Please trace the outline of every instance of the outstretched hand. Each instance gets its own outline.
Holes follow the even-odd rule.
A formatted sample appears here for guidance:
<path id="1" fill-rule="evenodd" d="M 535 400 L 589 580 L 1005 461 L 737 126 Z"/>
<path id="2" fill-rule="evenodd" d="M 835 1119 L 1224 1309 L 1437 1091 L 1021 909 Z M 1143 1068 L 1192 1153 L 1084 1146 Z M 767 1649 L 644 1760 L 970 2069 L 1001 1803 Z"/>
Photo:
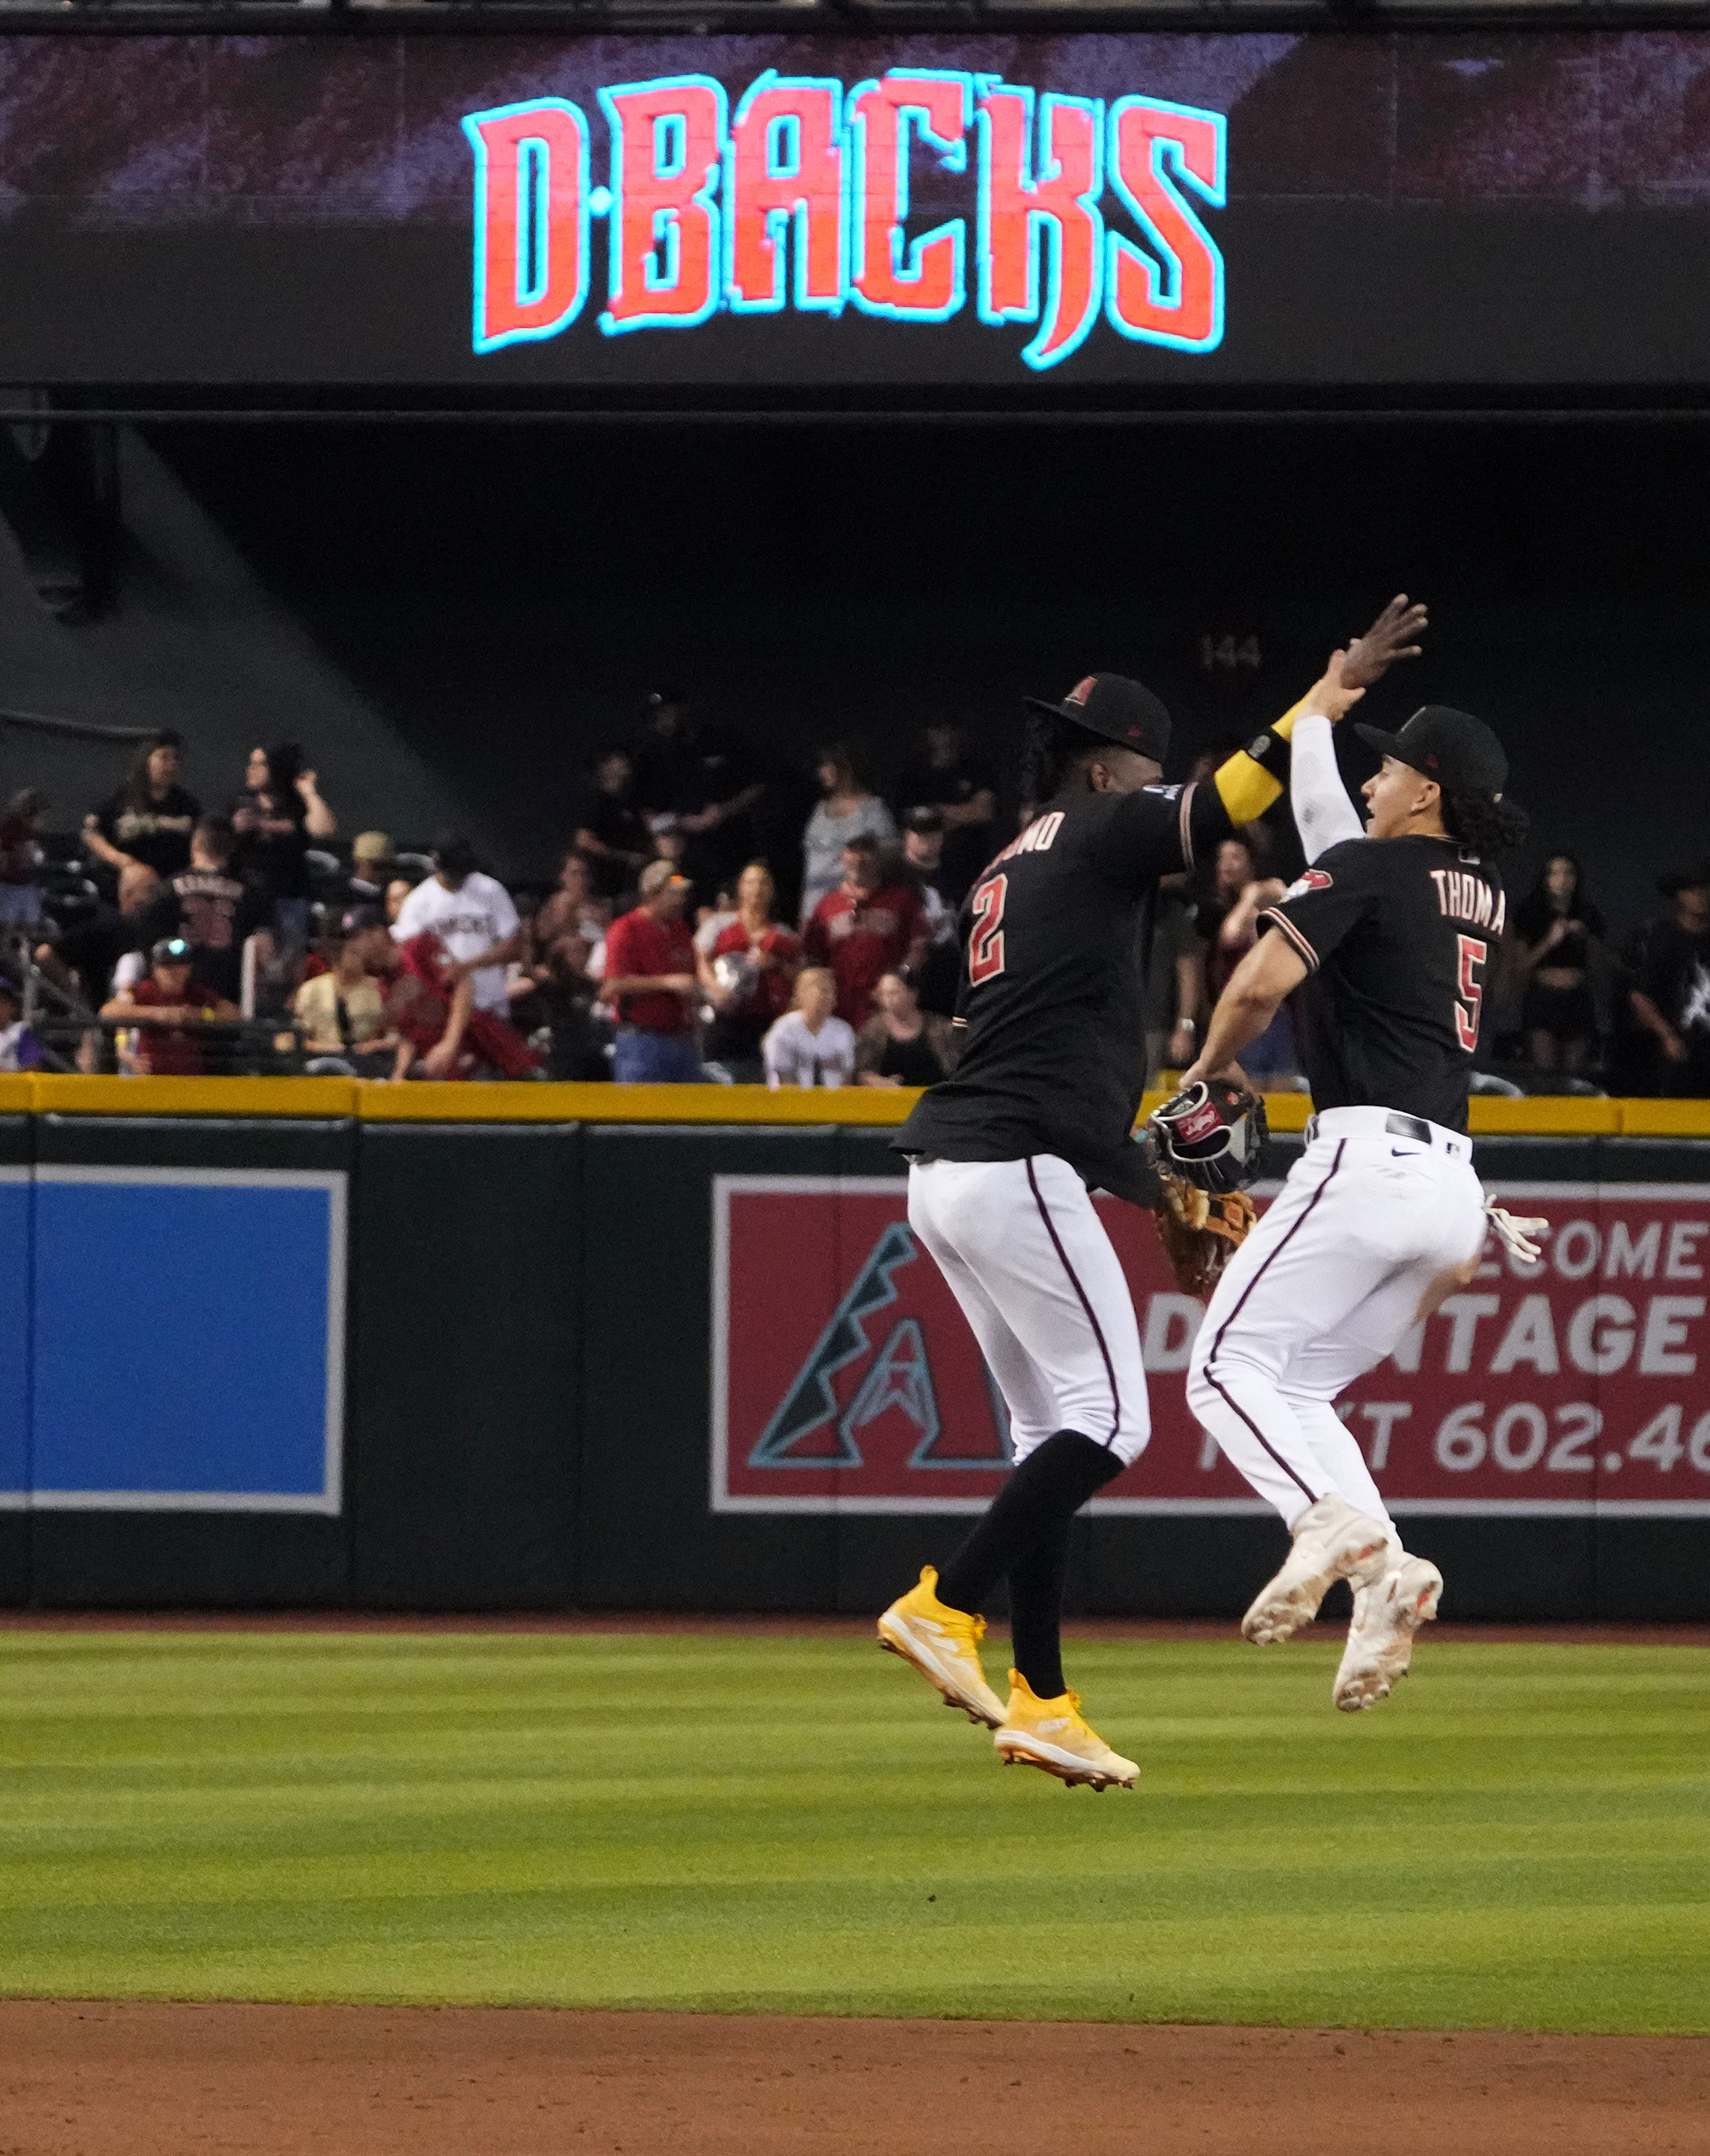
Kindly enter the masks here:
<path id="1" fill-rule="evenodd" d="M 1420 646 L 1417 640 L 1429 625 L 1425 604 L 1410 602 L 1404 593 L 1394 597 L 1369 629 L 1348 646 L 1343 677 L 1349 685 L 1363 689 L 1376 683 L 1393 663 L 1420 656 Z"/>
<path id="2" fill-rule="evenodd" d="M 1349 678 L 1350 654 L 1339 650 L 1332 653 L 1324 674 L 1305 699 L 1307 710 L 1327 716 L 1334 725 L 1365 695 L 1364 685 L 1353 684 Z"/>

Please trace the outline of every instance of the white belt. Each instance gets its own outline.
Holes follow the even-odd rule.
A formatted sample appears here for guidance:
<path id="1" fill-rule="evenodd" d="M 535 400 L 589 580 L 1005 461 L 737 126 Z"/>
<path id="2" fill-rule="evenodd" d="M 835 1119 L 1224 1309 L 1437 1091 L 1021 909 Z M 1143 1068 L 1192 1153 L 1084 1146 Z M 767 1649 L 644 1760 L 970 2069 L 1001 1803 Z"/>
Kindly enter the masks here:
<path id="1" fill-rule="evenodd" d="M 1399 1137 L 1430 1147 L 1455 1159 L 1471 1159 L 1471 1141 L 1464 1135 L 1449 1131 L 1420 1117 L 1375 1106 L 1337 1107 L 1316 1114 L 1308 1120 L 1305 1135 L 1308 1144 L 1317 1138 L 1369 1136 Z"/>

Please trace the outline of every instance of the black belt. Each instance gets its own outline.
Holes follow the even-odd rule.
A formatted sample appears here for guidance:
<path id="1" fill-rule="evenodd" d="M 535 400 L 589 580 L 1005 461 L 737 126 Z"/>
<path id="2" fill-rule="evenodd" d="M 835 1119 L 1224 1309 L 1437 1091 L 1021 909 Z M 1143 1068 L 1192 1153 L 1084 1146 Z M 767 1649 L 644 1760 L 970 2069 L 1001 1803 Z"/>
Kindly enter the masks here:
<path id="1" fill-rule="evenodd" d="M 1389 1111 L 1386 1116 L 1384 1129 L 1389 1135 L 1403 1137 L 1428 1146 L 1435 1143 L 1434 1127 L 1427 1121 L 1398 1111 Z M 1315 1115 L 1309 1119 L 1306 1133 L 1307 1140 L 1310 1144 L 1318 1133 L 1318 1116 Z"/>

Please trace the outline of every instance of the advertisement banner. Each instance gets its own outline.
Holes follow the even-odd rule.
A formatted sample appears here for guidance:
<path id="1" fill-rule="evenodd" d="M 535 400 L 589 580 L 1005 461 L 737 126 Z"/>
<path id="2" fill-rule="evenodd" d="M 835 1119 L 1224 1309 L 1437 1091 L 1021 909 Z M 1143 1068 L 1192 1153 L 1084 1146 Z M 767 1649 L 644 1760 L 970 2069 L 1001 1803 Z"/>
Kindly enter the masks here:
<path id="1" fill-rule="evenodd" d="M 1492 1238 L 1477 1276 L 1352 1388 L 1339 1406 L 1397 1513 L 1710 1513 L 1710 1186 L 1548 1183 L 1492 1186 L 1510 1209 L 1547 1219 L 1543 1260 L 1523 1265 Z M 999 1486 L 1009 1455 L 1004 1406 L 952 1294 L 906 1225 L 906 1180 L 721 1176 L 714 1183 L 711 1502 L 714 1512 L 978 1512 Z M 1090 1508 L 1107 1514 L 1265 1512 L 1186 1409 L 1183 1378 L 1203 1309 L 1175 1287 L 1149 1214 L 1110 1199 L 1098 1208 L 1132 1288 L 1149 1379 L 1153 1435 L 1146 1452 Z M 1263 1210 L 1276 1185 L 1255 1192 Z"/>
<path id="2" fill-rule="evenodd" d="M 865 385 L 1050 393 L 1058 385 L 1152 385 L 1182 396 L 1268 385 L 1687 385 L 1710 374 L 1710 282 L 1695 273 L 1710 241 L 1710 33 L 1704 30 L 1014 34 L 960 27 L 951 35 L 0 36 L 0 378 L 16 382 L 607 388 Z"/>

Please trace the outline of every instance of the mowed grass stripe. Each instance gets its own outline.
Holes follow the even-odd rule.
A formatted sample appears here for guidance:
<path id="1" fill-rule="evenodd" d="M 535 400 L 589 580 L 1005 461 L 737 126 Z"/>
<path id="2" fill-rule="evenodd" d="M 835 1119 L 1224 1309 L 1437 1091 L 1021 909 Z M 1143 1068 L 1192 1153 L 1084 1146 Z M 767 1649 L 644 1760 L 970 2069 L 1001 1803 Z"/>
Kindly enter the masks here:
<path id="1" fill-rule="evenodd" d="M 16 1994 L 494 2001 L 792 2010 L 1700 2031 L 1710 2027 L 1710 1651 L 1695 1648 L 1431 1645 L 1410 1685 L 1369 1716 L 1338 1717 L 1327 1704 L 1335 1648 L 1315 1643 L 1260 1655 L 1235 1643 L 1077 1644 L 1072 1666 L 1101 1729 L 1143 1762 L 1142 1792 L 1096 1798 L 992 1763 L 989 1738 L 937 1707 L 920 1681 L 860 1642 L 829 1638 L 30 1633 L 0 1647 L 0 1990 Z"/>

